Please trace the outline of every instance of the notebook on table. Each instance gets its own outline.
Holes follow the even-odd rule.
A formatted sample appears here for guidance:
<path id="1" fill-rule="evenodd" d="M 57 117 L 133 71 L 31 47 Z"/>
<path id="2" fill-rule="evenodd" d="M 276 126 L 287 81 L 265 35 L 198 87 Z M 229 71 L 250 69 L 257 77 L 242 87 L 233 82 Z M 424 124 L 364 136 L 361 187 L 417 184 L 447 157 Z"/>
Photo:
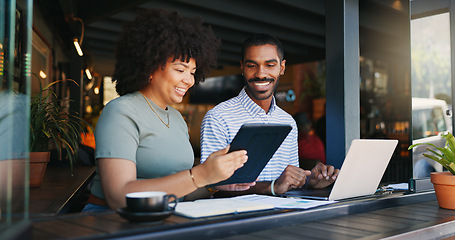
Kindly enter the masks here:
<path id="1" fill-rule="evenodd" d="M 175 213 L 182 216 L 190 218 L 195 218 L 208 217 L 229 214 L 233 214 L 245 212 L 258 211 L 274 209 L 274 205 L 269 203 L 265 203 L 255 202 L 239 199 L 231 198 L 218 198 L 216 199 L 202 199 L 194 201 L 179 202 L 176 207 Z"/>
<path id="2" fill-rule="evenodd" d="M 282 196 L 290 196 L 314 199 L 323 200 L 340 200 L 366 196 L 372 196 L 376 191 L 399 140 L 381 139 L 355 139 L 352 142 L 333 187 L 325 189 L 293 190 L 287 192 Z"/>

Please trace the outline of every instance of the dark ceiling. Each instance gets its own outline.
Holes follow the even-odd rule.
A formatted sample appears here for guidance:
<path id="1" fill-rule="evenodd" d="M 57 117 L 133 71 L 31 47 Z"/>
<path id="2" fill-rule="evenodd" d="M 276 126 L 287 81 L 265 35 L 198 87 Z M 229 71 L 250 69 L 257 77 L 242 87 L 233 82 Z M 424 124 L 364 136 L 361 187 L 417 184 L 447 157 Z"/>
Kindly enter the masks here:
<path id="1" fill-rule="evenodd" d="M 112 74 L 115 61 L 115 53 L 116 43 L 124 21 L 130 21 L 134 19 L 139 9 L 162 8 L 171 11 L 177 11 L 188 17 L 201 16 L 205 23 L 211 26 L 217 35 L 223 41 L 219 57 L 219 66 L 232 65 L 238 66 L 241 42 L 253 32 L 266 32 L 277 36 L 283 43 L 288 64 L 320 60 L 325 59 L 325 1 L 321 0 L 210 0 L 151 0 L 147 1 L 141 0 L 36 0 L 42 9 L 49 14 L 65 42 L 70 42 L 73 37 L 79 37 L 81 33 L 80 23 L 76 21 L 70 21 L 72 16 L 83 20 L 85 27 L 84 36 L 82 45 L 87 62 L 93 65 L 95 71 L 101 75 L 108 75 Z M 359 0 L 360 10 L 360 43 L 366 46 L 374 46 L 374 41 L 403 43 L 399 24 L 394 24 L 407 15 L 395 5 L 396 0 Z M 377 53 L 381 48 L 374 48 Z M 383 19 L 378 23 L 378 17 Z M 369 52 L 365 46 L 364 51 Z M 387 14 L 387 18 L 382 17 Z"/>

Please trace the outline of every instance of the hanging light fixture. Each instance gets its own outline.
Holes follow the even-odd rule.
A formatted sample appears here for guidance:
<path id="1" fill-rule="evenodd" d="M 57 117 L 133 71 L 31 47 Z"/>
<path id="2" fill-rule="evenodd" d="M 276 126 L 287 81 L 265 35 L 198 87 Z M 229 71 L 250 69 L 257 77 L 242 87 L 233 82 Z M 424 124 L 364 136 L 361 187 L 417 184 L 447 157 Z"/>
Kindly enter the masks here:
<path id="1" fill-rule="evenodd" d="M 81 26 L 81 34 L 80 39 L 76 38 L 73 39 L 73 43 L 79 56 L 83 56 L 82 47 L 81 49 L 84 36 L 84 23 L 82 19 L 81 18 L 73 17 L 72 16 L 71 20 L 80 22 Z"/>
<path id="2" fill-rule="evenodd" d="M 79 56 L 83 56 L 83 53 L 80 45 L 77 38 L 74 38 L 73 42 L 77 52 Z"/>
<path id="3" fill-rule="evenodd" d="M 86 73 L 88 79 L 91 80 L 92 78 L 92 76 L 90 71 L 87 67 L 85 70 L 85 74 Z"/>
<path id="4" fill-rule="evenodd" d="M 47 74 L 42 70 L 39 71 L 39 76 L 43 79 L 45 79 L 47 76 Z"/>

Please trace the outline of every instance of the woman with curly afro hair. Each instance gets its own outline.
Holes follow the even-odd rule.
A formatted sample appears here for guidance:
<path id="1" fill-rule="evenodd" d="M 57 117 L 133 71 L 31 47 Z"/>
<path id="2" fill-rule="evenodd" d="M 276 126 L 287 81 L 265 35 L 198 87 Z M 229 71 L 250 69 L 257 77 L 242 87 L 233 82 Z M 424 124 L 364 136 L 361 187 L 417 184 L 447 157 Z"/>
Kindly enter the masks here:
<path id="1" fill-rule="evenodd" d="M 167 12 L 163 10 L 151 10 L 142 13 L 132 22 L 126 25 L 118 44 L 114 77 L 119 98 L 113 100 L 106 105 L 101 114 L 95 130 L 97 174 L 94 179 L 88 203 L 83 211 L 96 211 L 126 207 L 125 193 L 142 191 L 163 191 L 181 198 L 199 189 L 203 190 L 206 186 L 226 179 L 232 175 L 234 171 L 243 165 L 247 159 L 246 151 L 236 151 L 228 154 L 228 147 L 212 154 L 204 163 L 193 167 L 194 155 L 189 139 L 187 125 L 180 113 L 168 105 L 181 102 L 188 89 L 201 81 L 208 75 L 210 68 L 216 65 L 216 56 L 220 42 L 211 29 L 204 26 L 200 18 L 187 18 L 175 12 Z"/>

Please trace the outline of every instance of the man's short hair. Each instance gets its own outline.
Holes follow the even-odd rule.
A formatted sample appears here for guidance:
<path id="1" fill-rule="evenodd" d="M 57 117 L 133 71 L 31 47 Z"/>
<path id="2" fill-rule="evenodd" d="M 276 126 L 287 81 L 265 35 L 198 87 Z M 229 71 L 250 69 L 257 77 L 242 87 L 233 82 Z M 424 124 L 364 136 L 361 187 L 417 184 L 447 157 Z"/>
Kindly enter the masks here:
<path id="1" fill-rule="evenodd" d="M 243 63 L 246 49 L 252 46 L 260 46 L 269 44 L 272 45 L 276 46 L 278 55 L 281 61 L 285 60 L 284 59 L 284 51 L 281 42 L 275 37 L 269 34 L 263 33 L 258 33 L 252 35 L 245 40 L 242 47 L 241 52 L 241 59 Z"/>

